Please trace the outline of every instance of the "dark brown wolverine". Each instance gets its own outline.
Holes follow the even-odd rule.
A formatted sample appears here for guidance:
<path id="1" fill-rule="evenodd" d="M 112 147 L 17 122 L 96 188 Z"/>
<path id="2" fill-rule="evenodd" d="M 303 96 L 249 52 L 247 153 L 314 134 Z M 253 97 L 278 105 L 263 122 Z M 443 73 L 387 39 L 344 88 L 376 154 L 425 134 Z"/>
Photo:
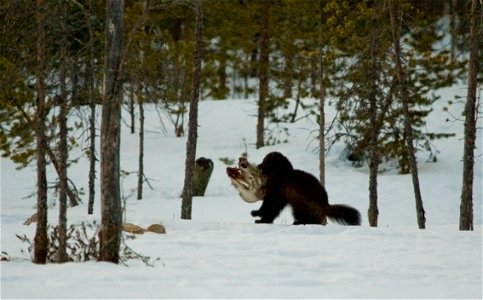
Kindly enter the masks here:
<path id="1" fill-rule="evenodd" d="M 349 206 L 340 204 L 330 205 L 328 202 L 328 196 L 326 191 L 317 178 L 306 172 L 295 169 L 287 158 L 279 152 L 271 152 L 265 156 L 262 163 L 258 166 L 259 170 L 264 178 L 264 183 L 263 188 L 264 192 L 263 203 L 259 210 L 252 211 L 252 216 L 261 218 L 256 223 L 272 223 L 288 203 L 293 208 L 294 225 L 303 224 L 321 224 L 325 225 L 327 218 L 340 224 L 347 225 L 361 225 L 361 220 L 359 211 Z"/>

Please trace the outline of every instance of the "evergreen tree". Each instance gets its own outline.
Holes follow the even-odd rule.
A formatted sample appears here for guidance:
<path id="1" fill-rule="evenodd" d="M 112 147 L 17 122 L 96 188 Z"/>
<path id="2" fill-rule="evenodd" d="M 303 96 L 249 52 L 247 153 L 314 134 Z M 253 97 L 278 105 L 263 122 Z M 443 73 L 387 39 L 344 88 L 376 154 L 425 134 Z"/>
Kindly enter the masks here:
<path id="1" fill-rule="evenodd" d="M 413 134 L 410 120 L 408 104 L 409 101 L 406 86 L 406 76 L 403 67 L 401 57 L 400 35 L 401 17 L 401 9 L 399 1 L 394 0 L 390 0 L 389 4 L 392 32 L 394 47 L 394 53 L 396 64 L 396 78 L 399 89 L 399 92 L 402 103 L 404 115 L 404 128 L 410 167 L 411 171 L 415 197 L 418 225 L 420 229 L 425 229 L 425 215 L 419 183 L 418 172 L 413 141 Z"/>
<path id="2" fill-rule="evenodd" d="M 404 111 L 400 101 L 394 101 L 395 81 L 390 52 L 391 34 L 385 25 L 389 18 L 387 9 L 381 3 L 369 2 L 355 4 L 349 1 L 338 5 L 330 2 L 326 9 L 332 17 L 328 21 L 331 28 L 333 45 L 341 51 L 340 59 L 345 61 L 346 68 L 334 76 L 335 82 L 334 95 L 338 98 L 337 109 L 339 113 L 340 133 L 335 136 L 344 139 L 348 146 L 348 159 L 362 161 L 367 157 L 372 129 L 367 108 L 370 93 L 375 93 L 378 100 L 377 108 L 380 114 L 376 122 L 379 132 L 379 149 L 381 158 L 388 160 L 396 159 L 401 173 L 409 173 L 409 161 L 405 143 L 404 122 Z M 405 2 L 401 6 L 404 14 L 412 13 L 414 17 L 410 24 L 411 31 L 407 32 L 403 38 L 411 48 L 402 52 L 402 59 L 407 60 L 406 85 L 409 100 L 408 109 L 416 146 L 429 144 L 431 139 L 451 136 L 451 133 L 437 133 L 425 132 L 425 118 L 431 111 L 431 105 L 438 99 L 429 91 L 451 84 L 454 78 L 449 70 L 449 56 L 446 50 L 432 53 L 432 45 L 442 37 L 436 34 L 432 21 L 424 20 L 425 14 L 419 14 L 409 3 Z M 368 41 L 371 32 L 375 32 L 377 50 L 371 52 L 367 46 L 372 44 Z M 375 76 L 368 76 L 367 70 L 377 70 L 377 81 L 371 80 Z M 373 67 L 368 64 L 370 55 L 376 55 L 376 62 Z M 372 20 L 371 14 L 379 5 L 376 18 Z"/>

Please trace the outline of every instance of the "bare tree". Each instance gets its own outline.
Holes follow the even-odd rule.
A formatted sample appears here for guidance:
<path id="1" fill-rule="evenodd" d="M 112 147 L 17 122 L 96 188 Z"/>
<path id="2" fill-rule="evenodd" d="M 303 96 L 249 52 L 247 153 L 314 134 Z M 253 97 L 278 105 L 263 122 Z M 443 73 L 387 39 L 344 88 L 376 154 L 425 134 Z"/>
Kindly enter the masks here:
<path id="1" fill-rule="evenodd" d="M 377 227 L 378 223 L 378 201 L 377 184 L 378 169 L 380 161 L 379 146 L 378 147 L 379 139 L 379 130 L 372 129 L 370 133 L 370 156 L 369 167 L 370 171 L 369 182 L 369 200 L 368 219 L 370 227 Z M 377 79 L 376 53 L 376 39 L 374 30 L 371 30 L 370 37 L 370 48 L 371 70 L 369 71 L 371 79 L 371 84 L 372 86 L 368 96 L 370 105 L 370 122 L 371 126 L 376 127 L 378 119 L 377 108 L 377 97 L 376 92 L 378 88 L 376 83 Z"/>
<path id="2" fill-rule="evenodd" d="M 36 102 L 37 115 L 36 124 L 36 142 L 37 178 L 37 225 L 34 240 L 34 254 L 33 263 L 45 264 L 47 257 L 48 246 L 47 225 L 47 189 L 46 166 L 46 153 L 47 143 L 45 133 L 45 117 L 46 113 L 45 104 L 45 68 L 46 62 L 45 29 L 45 13 L 46 5 L 44 0 L 36 0 L 37 42 L 37 55 L 36 86 L 37 95 Z"/>
<path id="3" fill-rule="evenodd" d="M 195 164 L 198 120 L 198 107 L 200 84 L 201 67 L 202 47 L 202 25 L 203 21 L 202 0 L 196 0 L 196 21 L 195 38 L 194 61 L 194 69 L 191 89 L 191 93 L 189 113 L 189 121 L 188 130 L 187 149 L 185 167 L 185 178 L 182 198 L 181 219 L 191 219 L 193 191 L 193 181 Z"/>
<path id="4" fill-rule="evenodd" d="M 476 134 L 476 124 L 477 120 L 476 107 L 476 99 L 478 64 L 478 44 L 481 39 L 479 32 L 481 29 L 481 24 L 479 24 L 479 14 L 482 4 L 476 0 L 472 0 L 471 9 L 470 49 L 470 54 L 468 76 L 468 85 L 467 96 L 464 113 L 465 117 L 464 132 L 463 176 L 463 183 L 461 196 L 460 213 L 460 219 L 459 230 L 474 230 L 473 225 L 473 180 L 474 154 Z"/>
<path id="5" fill-rule="evenodd" d="M 256 132 L 256 149 L 260 148 L 264 146 L 264 125 L 266 110 L 266 104 L 269 90 L 268 85 L 269 52 L 270 52 L 269 44 L 270 40 L 269 29 L 270 5 L 270 1 L 261 1 L 261 7 L 260 28 L 261 32 L 260 37 L 260 51 L 258 75 L 259 77 L 259 91 L 258 112 Z"/>
<path id="6" fill-rule="evenodd" d="M 143 97 L 143 87 L 141 82 L 138 86 L 137 98 L 139 109 L 140 116 L 139 117 L 139 125 L 140 123 L 139 132 L 139 146 L 138 169 L 138 178 L 137 195 L 137 199 L 141 201 L 143 193 L 144 169 L 144 122 L 145 118 L 144 114 Z"/>
<path id="7" fill-rule="evenodd" d="M 324 74 L 324 70 L 323 37 L 324 32 L 323 25 L 325 21 L 323 13 L 324 2 L 320 0 L 319 8 L 320 6 L 319 33 L 319 64 L 317 72 L 320 84 L 319 97 L 319 114 L 320 112 L 319 121 L 319 177 L 321 184 L 325 186 L 325 95 Z"/>
<path id="8" fill-rule="evenodd" d="M 67 128 L 67 93 L 66 88 L 67 66 L 67 3 L 64 1 L 60 1 L 60 25 L 61 29 L 60 46 L 60 70 L 59 74 L 60 84 L 60 97 L 58 97 L 60 109 L 59 110 L 58 122 L 59 126 L 59 144 L 58 148 L 59 156 L 59 225 L 59 244 L 57 256 L 57 261 L 60 263 L 68 261 L 66 249 L 67 247 L 67 190 L 68 186 L 67 173 L 67 162 L 68 156 L 67 141 L 68 137 Z"/>
<path id="9" fill-rule="evenodd" d="M 402 104 L 404 116 L 404 127 L 409 159 L 409 163 L 412 175 L 412 179 L 416 204 L 417 220 L 419 229 L 425 229 L 425 213 L 420 188 L 418 174 L 417 163 L 415 155 L 415 149 L 413 145 L 413 131 L 411 125 L 411 118 L 409 112 L 409 98 L 407 90 L 405 74 L 403 69 L 401 59 L 400 34 L 401 19 L 400 21 L 401 9 L 398 0 L 390 0 L 389 6 L 392 29 L 393 45 L 394 43 L 396 66 L 396 79 L 398 83 Z"/>
<path id="10" fill-rule="evenodd" d="M 119 252 L 121 239 L 122 215 L 120 193 L 120 132 L 122 85 L 122 61 L 124 21 L 123 22 L 124 6 L 124 0 L 106 0 L 106 57 L 104 75 L 104 87 L 101 130 L 101 224 L 99 232 L 100 249 L 99 254 L 99 260 L 119 263 Z"/>

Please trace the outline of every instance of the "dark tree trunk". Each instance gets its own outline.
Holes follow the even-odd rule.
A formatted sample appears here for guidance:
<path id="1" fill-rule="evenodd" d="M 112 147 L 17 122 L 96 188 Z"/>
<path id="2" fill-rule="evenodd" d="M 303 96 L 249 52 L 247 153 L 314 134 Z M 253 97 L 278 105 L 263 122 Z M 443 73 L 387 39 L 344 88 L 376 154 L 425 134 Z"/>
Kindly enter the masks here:
<path id="1" fill-rule="evenodd" d="M 194 168 L 195 164 L 197 138 L 198 116 L 198 107 L 200 84 L 201 67 L 202 45 L 202 25 L 203 19 L 202 0 L 196 0 L 196 21 L 195 38 L 194 61 L 194 68 L 190 102 L 189 117 L 188 133 L 186 157 L 185 168 L 185 176 L 182 201 L 181 216 L 182 219 L 191 219 L 192 209 L 193 187 Z"/>
<path id="2" fill-rule="evenodd" d="M 139 117 L 139 125 L 140 123 L 139 132 L 139 146 L 138 169 L 138 177 L 137 196 L 137 200 L 141 200 L 143 196 L 144 166 L 143 162 L 144 160 L 144 119 L 145 121 L 143 102 L 143 93 L 142 84 L 139 84 L 138 97 L 137 97 L 139 109 L 140 116 Z"/>
<path id="3" fill-rule="evenodd" d="M 217 71 L 218 79 L 218 85 L 215 99 L 225 99 L 228 93 L 227 82 L 227 74 L 226 70 L 227 62 L 227 55 L 226 50 L 223 49 L 221 55 Z"/>
<path id="4" fill-rule="evenodd" d="M 135 109 L 134 92 L 134 88 L 131 82 L 130 87 L 131 85 L 130 92 L 129 110 L 130 118 L 130 126 L 131 134 L 134 134 L 135 132 Z"/>
<path id="5" fill-rule="evenodd" d="M 270 53 L 269 44 L 270 40 L 269 31 L 270 3 L 270 1 L 261 1 L 261 11 L 260 28 L 261 32 L 260 39 L 260 53 L 258 74 L 259 78 L 259 94 L 256 139 L 256 149 L 260 148 L 264 146 L 264 134 L 266 107 L 266 102 L 268 99 L 268 85 L 269 51 Z"/>
<path id="6" fill-rule="evenodd" d="M 252 62 L 253 61 L 249 60 L 249 54 L 246 54 L 245 60 L 245 64 L 251 66 L 247 68 L 243 71 L 243 82 L 244 98 L 248 98 L 249 94 L 250 94 L 249 89 L 249 85 L 248 81 L 249 77 L 249 72 L 248 68 L 252 69 Z"/>
<path id="7" fill-rule="evenodd" d="M 47 189 L 46 166 L 46 151 L 47 143 L 45 135 L 45 74 L 45 57 L 46 53 L 45 46 L 45 2 L 42 0 L 37 0 L 36 14 L 37 28 L 37 60 L 36 83 L 37 99 L 36 141 L 37 177 L 37 225 L 34 240 L 34 254 L 33 263 L 46 264 L 48 247 L 47 224 Z"/>
<path id="8" fill-rule="evenodd" d="M 67 141 L 68 137 L 67 128 L 67 115 L 68 111 L 67 102 L 66 79 L 67 75 L 67 26 L 66 22 L 67 14 L 67 3 L 64 1 L 60 1 L 61 11 L 60 15 L 61 17 L 60 23 L 61 29 L 60 63 L 60 73 L 59 71 L 60 89 L 59 106 L 60 106 L 58 119 L 59 127 L 59 137 L 60 139 L 58 148 L 59 156 L 59 228 L 59 243 L 57 257 L 57 262 L 62 263 L 67 261 L 67 255 L 66 251 L 67 245 L 67 191 L 68 187 L 67 172 L 67 162 L 68 156 Z"/>
<path id="9" fill-rule="evenodd" d="M 457 36 L 457 10 L 458 0 L 451 0 L 450 5 L 450 31 L 451 41 L 450 56 L 450 60 L 451 66 L 455 66 L 456 62 Z"/>
<path id="10" fill-rule="evenodd" d="M 320 9 L 319 22 L 319 47 L 318 68 L 317 73 L 319 80 L 319 179 L 322 185 L 325 186 L 325 96 L 324 73 L 323 40 L 323 25 L 325 21 L 323 13 L 324 2 L 322 0 L 319 5 Z"/>
<path id="11" fill-rule="evenodd" d="M 285 69 L 284 71 L 285 75 L 283 89 L 283 97 L 286 99 L 291 98 L 292 96 L 293 81 L 294 75 L 294 62 L 293 64 L 294 56 L 292 50 L 288 50 L 286 54 L 284 55 L 285 61 Z"/>
<path id="12" fill-rule="evenodd" d="M 459 230 L 474 230 L 473 223 L 473 180 L 474 154 L 476 134 L 476 123 L 477 119 L 476 110 L 476 97 L 478 66 L 478 48 L 480 24 L 478 16 L 482 5 L 476 0 L 472 0 L 471 9 L 470 50 L 470 54 L 468 76 L 468 85 L 467 96 L 464 113 L 465 117 L 463 167 L 463 183 L 461 196 L 460 213 L 460 219 Z"/>
<path id="13" fill-rule="evenodd" d="M 425 215 L 419 182 L 417 165 L 413 143 L 413 133 L 411 125 L 411 121 L 409 111 L 409 97 L 407 92 L 405 75 L 402 66 L 401 58 L 400 35 L 400 7 L 397 0 L 390 0 L 390 4 L 389 6 L 392 29 L 392 33 L 395 52 L 396 68 L 396 78 L 398 82 L 400 95 L 402 102 L 404 117 L 404 126 L 407 149 L 408 147 L 409 162 L 412 175 L 412 179 L 416 204 L 417 220 L 419 229 L 425 229 Z"/>
<path id="14" fill-rule="evenodd" d="M 94 61 L 95 57 L 94 40 L 94 33 L 92 23 L 92 18 L 88 15 L 89 20 L 88 24 L 89 38 L 89 60 L 87 64 L 88 92 L 90 110 L 89 131 L 89 167 L 88 190 L 89 188 L 88 197 L 88 214 L 93 214 L 93 209 L 95 197 L 96 162 L 96 147 L 95 143 L 96 135 L 96 109 L 95 78 L 95 68 Z M 93 0 L 89 0 L 89 14 L 92 13 L 93 7 Z"/>
<path id="15" fill-rule="evenodd" d="M 120 130 L 122 87 L 122 67 L 121 54 L 123 50 L 123 35 L 124 25 L 123 20 L 124 0 L 107 0 L 106 5 L 106 55 L 104 81 L 104 88 L 101 129 L 101 224 L 99 232 L 100 247 L 99 256 L 99 261 L 107 261 L 115 263 L 119 263 L 119 253 L 121 238 L 122 217 L 120 193 Z"/>
<path id="16" fill-rule="evenodd" d="M 291 121 L 293 124 L 296 120 L 297 115 L 299 106 L 300 106 L 300 97 L 302 86 L 301 88 L 302 82 L 302 80 L 297 80 L 297 94 L 295 100 L 295 106 L 294 111 L 292 115 Z"/>
<path id="17" fill-rule="evenodd" d="M 378 223 L 378 201 L 377 184 L 378 168 L 380 159 L 378 143 L 378 130 L 371 130 L 370 135 L 370 159 L 369 166 L 370 170 L 369 187 L 369 200 L 368 219 L 370 227 L 377 227 Z M 377 77 L 377 73 L 376 56 L 375 52 L 377 46 L 375 42 L 374 32 L 371 32 L 369 49 L 371 58 L 371 68 L 370 72 L 373 86 L 372 87 L 369 95 L 370 109 L 370 125 L 375 128 L 377 125 L 377 100 L 376 91 L 378 87 L 376 83 Z"/>

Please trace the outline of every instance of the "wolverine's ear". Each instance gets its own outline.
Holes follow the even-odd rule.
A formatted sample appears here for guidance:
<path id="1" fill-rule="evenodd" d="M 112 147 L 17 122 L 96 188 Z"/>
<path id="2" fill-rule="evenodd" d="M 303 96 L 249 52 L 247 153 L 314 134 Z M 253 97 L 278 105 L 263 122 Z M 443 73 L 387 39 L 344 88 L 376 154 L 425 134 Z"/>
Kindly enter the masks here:
<path id="1" fill-rule="evenodd" d="M 239 167 L 247 169 L 245 168 L 248 168 L 248 164 L 249 164 L 247 160 L 243 158 L 240 158 L 239 161 L 238 166 L 239 164 Z"/>

